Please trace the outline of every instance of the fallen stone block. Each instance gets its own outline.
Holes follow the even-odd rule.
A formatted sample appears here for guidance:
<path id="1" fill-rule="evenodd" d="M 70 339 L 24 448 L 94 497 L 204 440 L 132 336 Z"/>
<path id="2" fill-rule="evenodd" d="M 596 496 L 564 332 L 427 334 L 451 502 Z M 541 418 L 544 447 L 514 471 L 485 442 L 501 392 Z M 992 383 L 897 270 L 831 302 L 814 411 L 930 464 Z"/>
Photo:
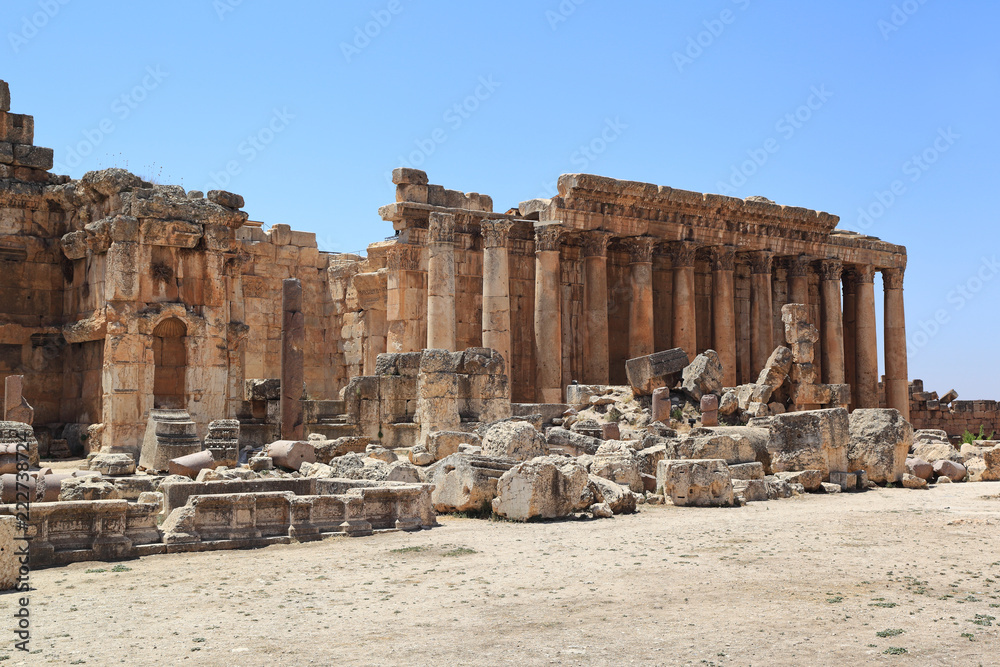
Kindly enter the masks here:
<path id="1" fill-rule="evenodd" d="M 613 514 L 626 514 L 635 512 L 637 503 L 635 494 L 627 487 L 600 476 L 590 474 L 589 481 L 596 502 L 607 504 Z"/>
<path id="2" fill-rule="evenodd" d="M 824 493 L 831 494 L 841 493 L 843 489 L 840 484 L 833 483 L 827 482 L 822 482 L 822 489 Z"/>
<path id="3" fill-rule="evenodd" d="M 513 461 L 455 453 L 447 457 L 433 466 L 433 472 L 428 475 L 427 480 L 433 487 L 431 498 L 435 511 L 443 513 L 462 512 L 474 512 L 488 515 L 492 510 L 491 504 L 497 493 L 497 483 L 500 477 L 515 465 Z"/>
<path id="4" fill-rule="evenodd" d="M 368 445 L 373 443 L 369 436 L 347 436 L 329 440 L 321 438 L 315 439 L 311 437 L 306 442 L 314 447 L 315 460 L 322 463 L 329 463 L 330 459 L 350 453 L 364 453 Z"/>
<path id="5" fill-rule="evenodd" d="M 842 491 L 853 491 L 858 489 L 858 478 L 857 473 L 837 471 L 831 471 L 828 476 L 829 482 L 840 486 Z"/>
<path id="6" fill-rule="evenodd" d="M 251 471 L 257 472 L 274 469 L 274 463 L 270 456 L 253 456 L 248 461 L 247 465 Z"/>
<path id="7" fill-rule="evenodd" d="M 424 446 L 433 458 L 434 461 L 438 461 L 458 452 L 461 445 L 466 444 L 477 446 L 481 445 L 481 438 L 476 433 L 467 433 L 459 431 L 439 431 L 430 433 Z"/>
<path id="8" fill-rule="evenodd" d="M 416 445 L 409 449 L 408 458 L 411 463 L 417 466 L 427 466 L 434 463 L 434 458 L 423 445 Z"/>
<path id="9" fill-rule="evenodd" d="M 814 492 L 821 490 L 823 475 L 821 471 L 817 470 L 806 470 L 804 471 L 782 472 L 774 474 L 777 478 L 791 484 L 799 484 L 803 487 L 805 491 Z"/>
<path id="10" fill-rule="evenodd" d="M 876 483 L 900 482 L 906 471 L 906 457 L 913 443 L 913 428 L 896 409 L 856 409 L 850 414 L 849 421 L 850 444 L 848 450 L 848 471 L 866 470 L 869 479 Z"/>
<path id="11" fill-rule="evenodd" d="M 980 477 L 982 481 L 1000 481 L 1000 445 L 984 452 L 983 458 L 986 468 Z"/>
<path id="12" fill-rule="evenodd" d="M 61 490 L 58 501 L 76 501 L 111 500 L 120 499 L 120 495 L 114 484 L 101 478 L 94 477 L 65 478 L 61 483 Z"/>
<path id="13" fill-rule="evenodd" d="M 487 431 L 483 440 L 483 454 L 490 457 L 511 459 L 519 461 L 525 461 L 538 457 L 542 457 L 548 455 L 548 446 L 544 438 L 530 423 L 522 421 L 501 421 L 491 426 Z"/>
<path id="14" fill-rule="evenodd" d="M 734 494 L 739 497 L 745 502 L 758 502 L 769 500 L 768 484 L 762 479 L 735 479 L 732 481 Z"/>
<path id="15" fill-rule="evenodd" d="M 917 477 L 924 480 L 931 480 L 934 472 L 932 464 L 918 457 L 910 457 L 905 460 L 906 473 Z"/>
<path id="16" fill-rule="evenodd" d="M 681 390 L 695 401 L 700 401 L 706 394 L 713 394 L 718 395 L 722 389 L 722 381 L 724 373 L 722 365 L 716 350 L 707 350 L 696 356 L 694 360 L 683 369 Z"/>
<path id="17" fill-rule="evenodd" d="M 724 459 L 728 464 L 747 463 L 756 461 L 756 455 L 751 441 L 738 433 L 733 433 L 732 429 L 718 430 L 703 427 L 692 429 L 689 433 L 678 439 L 670 442 L 666 446 L 668 457 L 676 459 Z"/>
<path id="18" fill-rule="evenodd" d="M 933 467 L 935 475 L 938 477 L 938 482 L 943 476 L 953 482 L 961 482 L 965 480 L 967 475 L 967 470 L 964 465 L 947 459 L 943 459 L 934 462 Z"/>
<path id="19" fill-rule="evenodd" d="M 709 460 L 665 460 L 658 462 L 657 483 L 677 506 L 732 506 L 735 502 L 732 482 L 728 467 L 724 460 L 713 459 Z"/>
<path id="20" fill-rule="evenodd" d="M 493 512 L 511 520 L 524 521 L 533 518 L 554 518 L 567 516 L 575 511 L 588 508 L 592 503 L 592 494 L 589 489 L 589 478 L 585 469 L 573 459 L 553 456 L 536 458 L 519 464 L 502 475 L 497 485 L 497 496 L 492 502 Z"/>
<path id="21" fill-rule="evenodd" d="M 216 464 L 211 451 L 207 450 L 201 450 L 203 451 L 169 460 L 167 472 L 171 475 L 182 475 L 193 479 L 197 477 L 202 470 L 214 468 Z"/>
<path id="22" fill-rule="evenodd" d="M 910 489 L 928 489 L 928 482 L 924 479 L 908 473 L 904 473 L 902 480 L 902 487 Z"/>
<path id="23" fill-rule="evenodd" d="M 588 511 L 591 513 L 594 518 L 613 518 L 613 511 L 607 503 L 596 503 L 591 505 Z"/>
<path id="24" fill-rule="evenodd" d="M 765 476 L 765 472 L 762 464 L 758 462 L 751 462 L 749 463 L 730 464 L 729 467 L 731 477 L 734 482 L 737 480 L 762 480 Z"/>
<path id="25" fill-rule="evenodd" d="M 298 471 L 303 462 L 315 463 L 315 448 L 305 441 L 285 440 L 278 440 L 267 445 L 264 449 L 263 454 L 272 459 L 274 465 L 293 471 Z"/>
<path id="26" fill-rule="evenodd" d="M 595 454 L 601 443 L 600 439 L 579 433 L 560 427 L 553 427 L 546 430 L 545 440 L 550 448 L 559 448 L 565 453 L 576 455 L 589 454 Z"/>
<path id="27" fill-rule="evenodd" d="M 688 366 L 690 362 L 686 352 L 681 347 L 627 360 L 626 365 L 626 374 L 630 385 L 635 393 L 639 395 L 651 395 L 656 388 L 663 387 L 671 388 L 681 379 L 684 368 Z"/>
<path id="28" fill-rule="evenodd" d="M 603 443 L 594 456 L 590 469 L 590 474 L 599 477 L 607 479 L 618 484 L 628 486 L 633 492 L 640 492 L 644 490 L 634 450 L 624 441 L 612 440 Z"/>
<path id="29" fill-rule="evenodd" d="M 771 436 L 767 448 L 770 458 L 770 466 L 774 473 L 807 470 L 820 470 L 826 480 L 831 471 L 846 471 L 848 467 L 848 448 L 850 441 L 849 420 L 847 411 L 842 408 L 787 413 L 760 421 L 769 428 Z"/>
<path id="30" fill-rule="evenodd" d="M 379 444 L 371 444 L 366 447 L 365 454 L 366 457 L 378 460 L 388 464 L 398 461 L 399 457 L 394 452 Z"/>

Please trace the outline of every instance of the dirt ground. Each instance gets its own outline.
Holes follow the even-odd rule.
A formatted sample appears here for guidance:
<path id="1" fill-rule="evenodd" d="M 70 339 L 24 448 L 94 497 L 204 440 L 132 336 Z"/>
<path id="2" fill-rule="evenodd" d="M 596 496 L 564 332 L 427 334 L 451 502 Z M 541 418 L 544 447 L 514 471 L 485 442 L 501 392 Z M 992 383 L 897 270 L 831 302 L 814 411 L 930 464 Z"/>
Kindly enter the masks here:
<path id="1" fill-rule="evenodd" d="M 9 665 L 435 665 L 557 664 L 758 665 L 998 665 L 1000 654 L 1000 483 L 942 485 L 927 491 L 880 489 L 860 494 L 812 495 L 730 509 L 699 509 L 643 505 L 639 514 L 611 519 L 521 524 L 443 517 L 437 529 L 237 551 L 153 556 L 116 564 L 83 563 L 32 572 L 32 655 L 16 652 L 10 639 L 0 645 L 0 662 Z M 0 598 L 4 618 L 17 602 L 7 593 Z"/>

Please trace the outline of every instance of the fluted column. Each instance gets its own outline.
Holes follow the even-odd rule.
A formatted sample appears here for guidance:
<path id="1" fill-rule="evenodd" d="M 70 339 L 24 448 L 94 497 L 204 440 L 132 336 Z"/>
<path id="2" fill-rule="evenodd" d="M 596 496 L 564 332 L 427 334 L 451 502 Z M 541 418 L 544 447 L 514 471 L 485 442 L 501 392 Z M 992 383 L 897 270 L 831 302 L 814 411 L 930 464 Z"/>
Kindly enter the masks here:
<path id="1" fill-rule="evenodd" d="M 609 384 L 609 332 L 608 311 L 607 248 L 611 235 L 603 232 L 592 232 L 584 235 L 583 251 L 584 259 L 584 361 L 584 381 L 588 384 Z"/>
<path id="2" fill-rule="evenodd" d="M 829 384 L 843 384 L 845 379 L 843 324 L 840 296 L 841 296 L 841 277 L 843 265 L 840 259 L 828 259 L 820 262 L 822 314 L 821 363 L 823 382 Z"/>
<path id="3" fill-rule="evenodd" d="M 904 268 L 882 269 L 884 289 L 884 331 L 885 385 L 887 406 L 898 410 L 904 418 L 909 419 L 909 402 L 907 357 L 903 289 Z"/>
<path id="4" fill-rule="evenodd" d="M 562 225 L 556 222 L 535 223 L 535 293 L 534 316 L 537 403 L 562 403 L 562 354 L 560 282 L 560 239 L 564 231 Z"/>
<path id="5" fill-rule="evenodd" d="M 771 281 L 772 253 L 766 250 L 748 253 L 751 269 L 751 361 L 754 374 L 759 373 L 765 366 L 774 348 L 771 299 Z"/>
<path id="6" fill-rule="evenodd" d="M 673 267 L 673 313 L 672 344 L 676 347 L 681 348 L 687 353 L 689 360 L 693 360 L 697 353 L 695 274 L 694 270 L 696 246 L 692 242 L 681 241 L 673 244 L 671 248 Z"/>
<path id="7" fill-rule="evenodd" d="M 874 267 L 867 265 L 857 265 L 856 270 L 856 312 L 855 321 L 856 343 L 856 385 L 854 393 L 856 397 L 855 404 L 857 408 L 879 408 L 878 389 L 878 374 L 877 341 L 874 290 Z"/>
<path id="8" fill-rule="evenodd" d="M 503 357 L 509 375 L 512 362 L 511 355 L 511 327 L 509 285 L 509 274 L 507 241 L 513 221 L 501 219 L 481 221 L 480 229 L 483 240 L 483 296 L 482 319 L 482 346 L 496 350 Z"/>
<path id="9" fill-rule="evenodd" d="M 723 367 L 723 386 L 734 388 L 737 384 L 737 363 L 735 313 L 735 290 L 734 286 L 735 248 L 730 245 L 711 249 L 712 283 L 713 347 L 718 354 Z"/>
<path id="10" fill-rule="evenodd" d="M 455 220 L 453 214 L 431 213 L 429 217 L 427 329 L 427 348 L 454 350 L 456 345 L 455 274 L 454 247 L 454 236 Z"/>
<path id="11" fill-rule="evenodd" d="M 650 237 L 627 238 L 623 243 L 630 255 L 631 291 L 629 330 L 629 357 L 634 358 L 648 355 L 654 353 L 652 262 L 654 239 Z"/>
<path id="12" fill-rule="evenodd" d="M 807 257 L 803 255 L 799 255 L 788 258 L 789 294 L 789 303 L 795 303 L 809 306 L 808 276 L 808 270 L 809 262 Z"/>

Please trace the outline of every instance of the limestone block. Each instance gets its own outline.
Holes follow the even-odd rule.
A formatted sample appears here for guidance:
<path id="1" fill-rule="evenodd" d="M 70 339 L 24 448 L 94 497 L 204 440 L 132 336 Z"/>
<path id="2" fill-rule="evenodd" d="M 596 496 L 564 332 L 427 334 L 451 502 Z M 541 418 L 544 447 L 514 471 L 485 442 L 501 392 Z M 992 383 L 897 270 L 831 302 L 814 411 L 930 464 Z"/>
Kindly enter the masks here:
<path id="1" fill-rule="evenodd" d="M 437 431 L 429 435 L 424 446 L 435 461 L 439 461 L 459 451 L 460 445 L 465 444 L 476 446 L 481 446 L 481 439 L 477 434 L 458 431 Z"/>
<path id="2" fill-rule="evenodd" d="M 779 480 L 784 481 L 790 484 L 800 484 L 806 491 L 815 492 L 820 490 L 823 480 L 823 475 L 821 471 L 817 470 L 803 470 L 805 471 L 785 472 L 780 472 L 775 475 Z"/>
<path id="3" fill-rule="evenodd" d="M 636 494 L 626 486 L 617 483 L 602 476 L 591 474 L 589 480 L 595 503 L 606 504 L 612 514 L 629 514 L 636 512 Z"/>
<path id="4" fill-rule="evenodd" d="M 523 521 L 533 518 L 554 518 L 566 516 L 573 512 L 588 508 L 594 502 L 589 486 L 589 477 L 584 467 L 571 458 L 552 456 L 542 456 L 519 464 L 503 474 L 497 484 L 497 495 L 492 502 L 493 512 L 510 520 Z"/>
<path id="5" fill-rule="evenodd" d="M 910 449 L 910 454 L 915 457 L 930 462 L 945 459 L 960 463 L 962 460 L 962 454 L 947 440 L 946 435 L 944 440 L 936 440 L 925 434 L 921 440 L 920 437 L 921 431 L 916 431 L 914 438 L 914 442 Z"/>
<path id="6" fill-rule="evenodd" d="M 821 486 L 824 493 L 831 494 L 837 494 L 842 492 L 844 490 L 840 484 L 827 482 L 823 482 Z"/>
<path id="7" fill-rule="evenodd" d="M 417 466 L 428 466 L 434 462 L 434 458 L 423 445 L 415 445 L 409 449 L 408 456 L 409 462 Z"/>
<path id="8" fill-rule="evenodd" d="M 61 489 L 58 501 L 99 500 L 110 500 L 119 499 L 120 495 L 116 487 L 111 482 L 98 477 L 73 477 L 62 480 Z"/>
<path id="9" fill-rule="evenodd" d="M 212 190 L 207 192 L 207 199 L 212 202 L 228 208 L 239 209 L 243 208 L 245 204 L 244 198 L 240 195 L 220 190 Z"/>
<path id="10" fill-rule="evenodd" d="M 198 452 L 172 459 L 168 463 L 168 471 L 170 475 L 180 475 L 192 478 L 198 477 L 201 471 L 213 469 L 216 465 L 216 463 L 211 452 L 207 450 L 203 450 Z"/>
<path id="11" fill-rule="evenodd" d="M 3 420 L 13 422 L 20 422 L 29 425 L 33 424 L 34 410 L 23 396 L 24 375 L 10 375 L 5 378 L 4 389 Z"/>
<path id="12" fill-rule="evenodd" d="M 694 360 L 682 370 L 682 390 L 695 401 L 700 401 L 705 394 L 720 394 L 722 390 L 723 368 L 718 355 L 715 350 L 707 350 L 696 356 Z"/>
<path id="13" fill-rule="evenodd" d="M 644 489 L 635 452 L 629 444 L 623 441 L 612 440 L 604 442 L 597 450 L 590 467 L 590 474 L 629 487 L 633 492 L 642 493 Z"/>
<path id="14" fill-rule="evenodd" d="M 667 448 L 668 458 L 675 459 L 723 459 L 729 464 L 747 463 L 756 461 L 756 456 L 751 439 L 727 430 L 719 432 L 706 428 L 695 428 L 683 437 L 668 444 Z M 738 436 L 733 438 L 730 433 Z"/>
<path id="15" fill-rule="evenodd" d="M 953 482 L 961 482 L 965 480 L 967 476 L 967 470 L 965 466 L 959 463 L 945 459 L 933 462 L 934 473 L 940 478 L 945 476 Z"/>
<path id="16" fill-rule="evenodd" d="M 928 489 L 928 482 L 923 478 L 918 477 L 908 473 L 905 473 L 901 481 L 904 488 L 913 489 Z"/>
<path id="17" fill-rule="evenodd" d="M 204 444 L 206 450 L 210 452 L 217 465 L 236 466 L 238 459 L 238 447 L 240 427 L 239 421 L 235 419 L 223 419 L 210 422 L 208 426 L 208 432 Z"/>
<path id="18" fill-rule="evenodd" d="M 47 171 L 52 170 L 54 154 L 53 149 L 19 144 L 14 144 L 14 165 Z"/>
<path id="19" fill-rule="evenodd" d="M 552 427 L 547 429 L 545 437 L 547 444 L 551 447 L 556 447 L 561 448 L 564 452 L 577 455 L 584 454 L 595 454 L 601 443 L 600 439 L 560 427 Z"/>
<path id="20" fill-rule="evenodd" d="M 316 461 L 327 463 L 332 459 L 350 453 L 364 453 L 367 447 L 373 440 L 367 436 L 345 436 L 331 440 L 315 440 L 311 438 L 307 441 L 314 449 Z"/>
<path id="21" fill-rule="evenodd" d="M 20 447 L 21 451 L 26 451 L 30 465 L 35 466 L 39 465 L 39 456 L 38 443 L 31 426 L 25 423 L 16 421 L 0 421 L 0 445 L 13 445 L 16 451 Z"/>
<path id="22" fill-rule="evenodd" d="M 525 461 L 537 457 L 542 457 L 548 455 L 548 446 L 544 438 L 528 421 L 501 421 L 489 427 L 483 439 L 483 453 L 487 456 Z"/>
<path id="23" fill-rule="evenodd" d="M 666 444 L 655 444 L 644 448 L 635 452 L 635 458 L 641 476 L 646 476 L 651 477 L 655 480 L 656 473 L 658 462 L 666 458 L 667 450 Z M 653 489 L 655 492 L 655 485 Z"/>
<path id="24" fill-rule="evenodd" d="M 388 464 L 395 462 L 400 459 L 395 453 L 379 444 L 372 443 L 367 446 L 365 452 L 366 457 L 378 460 Z"/>
<path id="25" fill-rule="evenodd" d="M 662 487 L 665 495 L 669 495 L 676 506 L 696 506 L 700 507 L 719 506 L 732 506 L 735 501 L 732 480 L 725 460 L 714 459 L 668 460 L 659 461 L 657 472 L 657 486 Z"/>
<path id="26" fill-rule="evenodd" d="M 120 453 L 99 453 L 90 460 L 90 470 L 99 472 L 103 475 L 116 476 L 133 475 L 136 469 L 136 464 L 134 459 L 130 454 Z"/>
<path id="27" fill-rule="evenodd" d="M 911 456 L 906 459 L 905 463 L 906 473 L 924 480 L 930 480 L 933 476 L 933 465 L 921 458 L 915 456 Z"/>
<path id="28" fill-rule="evenodd" d="M 739 408 L 739 404 L 735 390 L 729 390 L 724 393 L 720 401 L 718 411 L 720 415 L 730 415 L 736 412 Z"/>
<path id="29" fill-rule="evenodd" d="M 247 465 L 251 471 L 258 472 L 265 470 L 271 470 L 275 467 L 273 461 L 270 457 L 257 455 L 249 458 Z"/>
<path id="30" fill-rule="evenodd" d="M 729 467 L 731 477 L 734 481 L 739 480 L 747 480 L 764 479 L 765 473 L 762 463 L 756 462 L 746 463 L 730 464 Z M 793 473 L 785 473 L 788 474 L 795 474 Z"/>
<path id="31" fill-rule="evenodd" d="M 19 546 L 24 547 L 28 544 L 18 538 L 23 537 L 18 533 L 16 516 L 4 515 L 0 517 L 0 592 L 17 589 L 20 570 L 20 563 L 18 553 Z M 3 83 L 0 92 L 7 85 Z"/>
<path id="32" fill-rule="evenodd" d="M 657 387 L 673 387 L 681 379 L 684 369 L 690 362 L 686 352 L 680 347 L 641 357 L 626 360 L 626 374 L 634 393 L 641 395 L 651 395 Z"/>
<path id="33" fill-rule="evenodd" d="M 762 479 L 733 479 L 732 483 L 734 494 L 742 498 L 744 502 L 760 502 L 770 500 L 769 485 Z"/>
<path id="34" fill-rule="evenodd" d="M 896 409 L 856 409 L 849 416 L 850 445 L 848 452 L 848 471 L 865 470 L 871 481 L 877 483 L 900 482 L 906 471 L 906 457 L 913 443 L 913 428 Z"/>
<path id="35" fill-rule="evenodd" d="M 838 472 L 834 471 L 829 474 L 829 483 L 840 486 L 842 491 L 853 491 L 858 489 L 858 473 L 846 472 Z"/>
<path id="36" fill-rule="evenodd" d="M 427 477 L 427 481 L 433 485 L 432 502 L 435 510 L 442 513 L 461 512 L 476 512 L 487 513 L 492 510 L 491 503 L 497 492 L 497 483 L 500 477 L 514 466 L 514 461 L 458 453 L 449 456 L 433 466 Z"/>
<path id="37" fill-rule="evenodd" d="M 831 471 L 846 471 L 848 467 L 848 449 L 850 441 L 848 412 L 842 408 L 829 409 L 788 413 L 771 417 L 765 421 L 771 435 L 767 448 L 771 462 L 771 469 L 775 472 L 810 470 L 820 470 L 827 480 Z"/>
<path id="38" fill-rule="evenodd" d="M 278 440 L 267 445 L 264 450 L 264 455 L 270 457 L 275 465 L 291 471 L 298 471 L 303 462 L 315 463 L 315 450 L 308 442 L 292 440 Z"/>
<path id="39" fill-rule="evenodd" d="M 276 378 L 270 378 L 268 379 L 249 379 L 245 381 L 245 400 L 252 401 L 257 400 L 261 401 L 280 400 L 280 379 Z"/>
<path id="40" fill-rule="evenodd" d="M 34 120 L 32 116 L 20 114 L 14 114 L 0 110 L 0 141 L 15 144 L 33 145 L 34 141 Z"/>
<path id="41" fill-rule="evenodd" d="M 792 361 L 792 353 L 787 347 L 779 346 L 773 351 L 759 375 L 757 381 L 757 385 L 765 385 L 774 390 L 778 388 L 783 384 L 791 369 Z"/>
<path id="42" fill-rule="evenodd" d="M 614 513 L 609 504 L 601 502 L 603 503 L 596 503 L 590 506 L 588 510 L 594 518 L 612 518 Z"/>

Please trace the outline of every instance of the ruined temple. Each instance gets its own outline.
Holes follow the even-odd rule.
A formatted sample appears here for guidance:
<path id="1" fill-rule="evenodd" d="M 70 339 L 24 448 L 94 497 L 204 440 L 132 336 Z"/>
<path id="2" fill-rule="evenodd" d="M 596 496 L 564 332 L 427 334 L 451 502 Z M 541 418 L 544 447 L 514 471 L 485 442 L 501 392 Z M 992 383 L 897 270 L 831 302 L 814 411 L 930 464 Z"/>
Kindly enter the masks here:
<path id="1" fill-rule="evenodd" d="M 87 437 L 100 437 L 105 448 L 138 451 L 152 409 L 186 409 L 203 439 L 213 419 L 239 419 L 244 436 L 261 443 L 278 438 L 279 396 L 265 381 L 281 378 L 283 280 L 296 278 L 302 286 L 302 398 L 306 430 L 334 435 L 359 431 L 344 390 L 355 376 L 377 376 L 379 354 L 491 347 L 504 359 L 503 397 L 518 403 L 563 403 L 568 384 L 625 384 L 625 360 L 670 348 L 682 348 L 690 358 L 709 348 L 718 351 L 728 387 L 753 381 L 782 337 L 781 306 L 804 303 L 821 337 L 815 375 L 825 383 L 850 385 L 852 407 L 879 406 L 874 276 L 883 274 L 885 319 L 885 404 L 909 413 L 902 282 L 907 258 L 903 247 L 837 228 L 838 216 L 750 197 L 746 200 L 582 174 L 560 176 L 557 197 L 527 201 L 504 213 L 494 212 L 491 197 L 432 186 L 423 171 L 395 170 L 396 200 L 378 211 L 395 229 L 395 237 L 370 245 L 366 256 L 320 252 L 314 234 L 247 220 L 242 196 L 222 191 L 205 193 L 148 182 L 120 168 L 88 173 L 78 180 L 52 174 L 52 150 L 34 146 L 32 116 L 11 113 L 6 84 L 0 84 L 0 378 L 20 374 L 40 441 L 65 439 L 88 450 Z M 399 418 L 412 420 L 415 409 L 403 408 Z"/>

